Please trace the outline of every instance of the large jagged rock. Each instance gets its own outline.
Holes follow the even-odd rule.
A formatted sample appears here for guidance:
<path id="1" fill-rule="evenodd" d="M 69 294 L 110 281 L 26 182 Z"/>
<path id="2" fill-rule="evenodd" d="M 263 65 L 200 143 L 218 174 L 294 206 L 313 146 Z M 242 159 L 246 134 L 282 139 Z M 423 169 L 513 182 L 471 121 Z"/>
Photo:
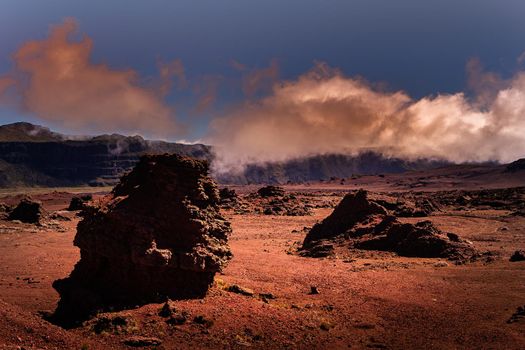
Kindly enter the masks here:
<path id="1" fill-rule="evenodd" d="M 100 310 L 123 308 L 168 299 L 203 297 L 213 281 L 214 275 L 222 269 L 232 256 L 226 240 L 231 231 L 230 224 L 219 213 L 219 198 L 216 184 L 207 176 L 208 166 L 206 162 L 175 155 L 155 156 L 143 156 L 135 168 L 121 180 L 111 193 L 98 202 L 84 209 L 83 219 L 78 225 L 74 244 L 80 248 L 81 258 L 68 278 L 56 281 L 53 285 L 61 297 L 53 318 L 59 323 L 67 326 L 84 319 Z"/>
<path id="2" fill-rule="evenodd" d="M 373 200 L 368 198 L 368 192 L 361 190 L 354 193 L 347 194 L 331 214 L 320 223 L 316 224 L 308 233 L 303 243 L 302 254 L 306 256 L 321 257 L 330 255 L 337 243 L 347 247 L 361 249 L 389 251 L 394 252 L 402 256 L 433 258 L 437 257 L 463 261 L 477 253 L 470 243 L 461 239 L 455 234 L 451 233 L 445 234 L 438 229 L 429 221 L 422 221 L 415 224 L 407 223 L 402 223 L 394 216 L 388 214 L 388 210 Z"/>
<path id="3" fill-rule="evenodd" d="M 333 212 L 320 223 L 316 224 L 309 232 L 305 238 L 303 246 L 308 248 L 314 242 L 321 240 L 334 238 L 346 232 L 360 222 L 366 221 L 366 219 L 374 215 L 386 215 L 387 211 L 384 207 L 372 201 L 367 200 L 368 193 L 363 190 L 347 194 L 336 207 Z"/>

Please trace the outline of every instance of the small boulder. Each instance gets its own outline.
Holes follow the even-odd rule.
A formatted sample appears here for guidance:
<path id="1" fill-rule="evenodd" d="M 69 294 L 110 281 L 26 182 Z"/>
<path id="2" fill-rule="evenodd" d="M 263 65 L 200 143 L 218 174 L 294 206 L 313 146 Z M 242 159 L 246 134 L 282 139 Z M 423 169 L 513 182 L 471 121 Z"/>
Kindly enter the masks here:
<path id="1" fill-rule="evenodd" d="M 234 284 L 227 287 L 226 290 L 233 293 L 240 294 L 246 296 L 252 296 L 255 294 L 254 291 L 248 288 L 243 287 L 236 284 Z"/>
<path id="2" fill-rule="evenodd" d="M 509 260 L 512 262 L 523 261 L 525 261 L 525 251 L 523 250 L 516 250 L 512 256 L 511 256 Z"/>
<path id="3" fill-rule="evenodd" d="M 25 223 L 39 224 L 42 217 L 44 213 L 41 202 L 33 200 L 28 197 L 22 199 L 19 203 L 10 213 L 8 217 L 9 220 L 18 220 Z"/>

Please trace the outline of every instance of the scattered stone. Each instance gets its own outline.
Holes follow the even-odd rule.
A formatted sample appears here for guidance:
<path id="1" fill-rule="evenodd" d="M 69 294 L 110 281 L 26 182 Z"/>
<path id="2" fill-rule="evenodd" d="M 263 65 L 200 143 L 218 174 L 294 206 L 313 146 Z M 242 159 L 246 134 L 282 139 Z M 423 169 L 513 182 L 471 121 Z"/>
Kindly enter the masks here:
<path id="1" fill-rule="evenodd" d="M 166 301 L 163 305 L 163 306 L 159 312 L 158 315 L 162 317 L 169 317 L 175 313 L 176 311 L 176 309 L 175 308 L 171 306 L 169 301 Z"/>
<path id="2" fill-rule="evenodd" d="M 226 288 L 226 290 L 233 293 L 240 294 L 246 296 L 252 296 L 255 294 L 254 291 L 248 288 L 242 287 L 236 284 L 232 284 Z"/>
<path id="3" fill-rule="evenodd" d="M 259 295 L 261 298 L 273 300 L 278 298 L 274 295 L 275 294 L 270 293 L 260 293 Z"/>
<path id="4" fill-rule="evenodd" d="M 105 333 L 116 334 L 127 334 L 132 332 L 137 329 L 137 325 L 135 321 L 131 316 L 127 315 L 119 315 L 103 314 L 105 315 L 100 315 L 90 322 L 92 330 L 97 334 Z"/>
<path id="5" fill-rule="evenodd" d="M 310 292 L 308 294 L 312 295 L 316 295 L 320 293 L 317 287 L 315 286 L 311 286 L 310 288 Z"/>
<path id="6" fill-rule="evenodd" d="M 334 327 L 329 323 L 327 322 L 321 322 L 320 327 L 320 329 L 324 331 L 328 331 L 332 328 Z"/>
<path id="7" fill-rule="evenodd" d="M 260 188 L 257 192 L 260 197 L 276 197 L 283 196 L 285 192 L 283 188 L 281 187 L 269 185 L 264 187 Z"/>
<path id="8" fill-rule="evenodd" d="M 523 261 L 525 261 L 525 251 L 521 250 L 516 250 L 510 258 L 509 260 L 512 262 Z"/>
<path id="9" fill-rule="evenodd" d="M 214 323 L 213 320 L 207 319 L 205 316 L 201 315 L 197 315 L 193 320 L 194 323 L 202 325 L 208 328 L 212 327 Z"/>
<path id="10" fill-rule="evenodd" d="M 519 306 L 516 311 L 507 322 L 508 323 L 514 323 L 523 320 L 525 320 L 525 306 Z"/>
<path id="11" fill-rule="evenodd" d="M 172 325 L 181 325 L 187 322 L 189 315 L 187 312 L 184 311 L 180 313 L 179 312 L 175 313 L 169 317 L 166 321 L 167 324 Z"/>
<path id="12" fill-rule="evenodd" d="M 439 261 L 441 262 L 436 262 L 434 265 L 434 267 L 442 268 L 443 267 L 448 267 L 449 265 L 448 263 L 444 261 Z"/>
<path id="13" fill-rule="evenodd" d="M 230 189 L 226 187 L 219 190 L 219 194 L 221 202 L 226 201 L 233 200 L 235 200 L 239 197 L 234 189 Z"/>
<path id="14" fill-rule="evenodd" d="M 230 224 L 219 213 L 219 198 L 216 184 L 207 176 L 208 166 L 206 162 L 175 155 L 158 155 L 154 156 L 143 156 L 135 168 L 106 196 L 95 206 L 90 206 L 84 210 L 83 220 L 79 223 L 74 243 L 80 250 L 81 258 L 68 278 L 55 281 L 53 286 L 61 296 L 55 315 L 56 322 L 65 326 L 71 326 L 101 310 L 124 308 L 167 299 L 202 298 L 212 283 L 215 273 L 220 272 L 232 256 L 226 241 L 231 231 Z"/>
<path id="15" fill-rule="evenodd" d="M 25 223 L 39 224 L 42 217 L 44 213 L 41 202 L 33 200 L 29 197 L 27 197 L 22 199 L 19 203 L 10 213 L 8 217 L 9 220 L 18 220 Z"/>
<path id="16" fill-rule="evenodd" d="M 0 219 L 5 219 L 7 218 L 9 213 L 12 209 L 10 206 L 4 203 L 0 203 Z"/>
<path id="17" fill-rule="evenodd" d="M 153 337 L 133 336 L 122 341 L 126 345 L 134 347 L 142 347 L 157 346 L 161 345 L 162 341 L 158 338 Z"/>
<path id="18" fill-rule="evenodd" d="M 320 258 L 332 256 L 334 255 L 334 244 L 327 242 L 320 241 L 319 243 L 311 246 L 307 251 L 303 251 L 304 255 L 315 258 Z"/>
<path id="19" fill-rule="evenodd" d="M 75 211 L 82 210 L 86 207 L 88 202 L 92 200 L 92 195 L 85 195 L 79 197 L 77 196 L 72 198 L 70 202 L 69 206 L 67 210 L 71 211 Z"/>

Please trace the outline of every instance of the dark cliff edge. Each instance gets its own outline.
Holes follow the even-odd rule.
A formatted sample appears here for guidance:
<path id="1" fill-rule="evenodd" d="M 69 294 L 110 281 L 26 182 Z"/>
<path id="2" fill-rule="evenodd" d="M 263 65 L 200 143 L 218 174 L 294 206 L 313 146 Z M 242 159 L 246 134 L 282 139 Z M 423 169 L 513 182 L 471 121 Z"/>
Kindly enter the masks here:
<path id="1" fill-rule="evenodd" d="M 15 123 L 0 127 L 0 187 L 31 186 L 53 187 L 68 186 L 97 186 L 114 185 L 123 174 L 132 169 L 142 155 L 149 154 L 175 153 L 203 160 L 211 160 L 210 147 L 200 144 L 191 145 L 158 141 L 148 141 L 139 136 L 105 135 L 93 137 L 86 137 L 82 140 L 69 140 L 67 136 L 52 132 L 45 128 L 27 123 Z"/>

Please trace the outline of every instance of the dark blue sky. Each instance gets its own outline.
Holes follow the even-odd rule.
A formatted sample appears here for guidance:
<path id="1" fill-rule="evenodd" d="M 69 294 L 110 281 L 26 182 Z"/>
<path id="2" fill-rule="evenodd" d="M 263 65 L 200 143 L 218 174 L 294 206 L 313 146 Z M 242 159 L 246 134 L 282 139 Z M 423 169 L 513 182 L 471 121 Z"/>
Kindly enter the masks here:
<path id="1" fill-rule="evenodd" d="M 509 76 L 518 69 L 516 59 L 525 49 L 525 0 L 444 0 L 434 1 L 412 0 L 322 0 L 257 1 L 243 0 L 142 1 L 122 0 L 117 1 L 25 0 L 2 0 L 0 11 L 0 75 L 11 68 L 10 56 L 25 40 L 46 38 L 49 25 L 59 23 L 66 17 L 77 18 L 81 31 L 94 40 L 93 60 L 118 68 L 131 67 L 146 76 L 157 74 L 156 60 L 160 57 L 166 60 L 181 58 L 189 80 L 206 75 L 220 75 L 234 79 L 240 75 L 229 65 L 232 59 L 252 67 L 266 67 L 273 58 L 278 60 L 282 79 L 294 78 L 311 68 L 314 60 L 324 61 L 350 75 L 360 75 L 373 82 L 386 82 L 391 89 L 401 89 L 416 97 L 443 92 L 458 92 L 466 89 L 465 64 L 470 57 L 478 57 L 487 69 Z M 222 86 L 216 108 L 226 105 L 242 96 L 238 90 Z M 0 110 L 0 123 L 26 117 L 4 108 Z M 206 118 L 200 118 L 195 124 L 194 136 L 201 134 L 206 127 Z"/>

